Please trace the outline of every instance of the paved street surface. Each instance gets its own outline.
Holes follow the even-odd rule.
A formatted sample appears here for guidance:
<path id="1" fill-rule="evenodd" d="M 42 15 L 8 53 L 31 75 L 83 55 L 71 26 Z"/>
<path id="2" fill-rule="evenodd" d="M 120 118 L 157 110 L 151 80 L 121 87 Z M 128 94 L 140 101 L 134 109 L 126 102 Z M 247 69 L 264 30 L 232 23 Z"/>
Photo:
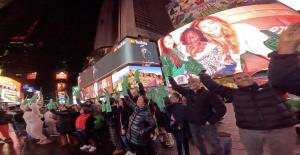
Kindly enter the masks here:
<path id="1" fill-rule="evenodd" d="M 106 155 L 111 155 L 112 149 L 112 145 L 109 139 L 108 132 L 104 132 L 101 137 L 102 141 L 99 145 L 97 152 L 93 153 L 86 153 L 79 150 L 78 147 L 72 146 L 60 147 L 56 139 L 52 144 L 42 146 L 32 143 L 34 142 L 29 142 L 22 145 L 14 138 L 14 145 L 0 144 L 0 155 L 85 155 L 89 154 Z M 233 144 L 232 151 L 230 155 L 246 155 L 245 151 L 242 145 L 241 145 L 238 133 L 238 129 L 235 124 L 234 114 L 233 109 L 231 104 L 227 104 L 228 111 L 225 117 L 222 121 L 219 126 L 219 130 L 224 132 L 231 133 L 232 137 Z M 161 155 L 176 155 L 176 147 L 170 148 L 163 148 L 158 143 L 159 153 Z M 198 151 L 196 150 L 194 146 L 191 146 L 191 155 L 199 155 Z M 298 144 L 297 149 L 294 151 L 296 155 L 300 155 L 300 144 Z M 11 132 L 12 137 L 16 137 L 14 133 L 15 132 Z M 269 155 L 267 152 L 265 155 Z"/>

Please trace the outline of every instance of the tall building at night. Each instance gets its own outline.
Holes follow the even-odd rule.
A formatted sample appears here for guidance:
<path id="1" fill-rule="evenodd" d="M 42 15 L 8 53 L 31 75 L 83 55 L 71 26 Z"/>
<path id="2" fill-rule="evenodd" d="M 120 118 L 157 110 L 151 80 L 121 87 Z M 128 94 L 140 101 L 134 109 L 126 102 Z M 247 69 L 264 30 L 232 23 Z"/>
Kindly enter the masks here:
<path id="1" fill-rule="evenodd" d="M 166 11 L 165 6 L 168 2 L 168 0 L 103 0 L 100 13 L 94 45 L 94 49 L 113 46 L 117 44 L 126 37 L 132 37 L 136 38 L 141 37 L 153 40 L 157 40 L 161 36 L 171 31 L 172 31 L 173 27 L 171 22 Z"/>

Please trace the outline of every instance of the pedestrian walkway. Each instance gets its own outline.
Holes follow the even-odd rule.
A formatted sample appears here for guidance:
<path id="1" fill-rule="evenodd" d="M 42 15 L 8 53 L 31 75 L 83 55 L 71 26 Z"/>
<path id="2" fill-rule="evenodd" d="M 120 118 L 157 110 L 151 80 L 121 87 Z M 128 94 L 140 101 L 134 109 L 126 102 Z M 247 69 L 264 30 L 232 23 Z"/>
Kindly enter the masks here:
<path id="1" fill-rule="evenodd" d="M 42 146 L 29 142 L 22 145 L 17 141 L 16 136 L 12 129 L 10 133 L 14 141 L 14 145 L 2 144 L 0 142 L 0 155 L 87 155 L 92 153 L 86 153 L 79 150 L 78 147 L 72 146 L 60 147 L 58 142 L 54 140 L 54 143 L 47 145 Z M 238 129 L 235 124 L 235 118 L 233 109 L 232 104 L 226 104 L 227 108 L 227 112 L 224 118 L 219 125 L 218 129 L 222 132 L 230 133 L 232 137 L 233 146 L 232 147 L 232 151 L 230 155 L 246 155 L 245 149 L 243 147 L 240 142 L 238 131 Z M 104 155 L 110 155 L 113 150 L 111 142 L 108 133 L 104 133 L 103 141 L 99 144 L 99 148 L 96 152 L 91 154 Z M 177 155 L 176 147 L 169 148 L 165 148 L 158 144 L 157 145 L 160 155 Z M 198 155 L 199 153 L 195 147 L 191 145 L 191 155 Z M 300 155 L 300 145 L 299 143 L 295 151 L 295 155 Z M 269 155 L 267 152 L 265 155 Z"/>

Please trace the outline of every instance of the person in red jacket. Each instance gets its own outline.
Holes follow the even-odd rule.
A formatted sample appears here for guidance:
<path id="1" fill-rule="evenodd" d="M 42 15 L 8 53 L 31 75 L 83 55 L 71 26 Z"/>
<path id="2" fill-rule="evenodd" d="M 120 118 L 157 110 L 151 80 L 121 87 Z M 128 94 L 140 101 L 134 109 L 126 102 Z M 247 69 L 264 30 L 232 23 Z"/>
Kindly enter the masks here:
<path id="1" fill-rule="evenodd" d="M 95 143 L 91 141 L 90 133 L 94 126 L 94 118 L 91 113 L 91 109 L 87 107 L 82 107 L 80 111 L 80 116 L 77 117 L 75 125 L 76 127 L 76 134 L 82 145 L 83 146 L 79 148 L 82 150 L 86 150 L 89 152 L 94 152 L 96 149 Z"/>
<path id="2" fill-rule="evenodd" d="M 0 132 L 5 139 L 3 140 L 5 143 L 9 143 L 9 144 L 13 143 L 13 142 L 9 134 L 9 125 L 8 125 L 10 122 L 12 118 L 13 117 L 7 114 L 6 115 L 6 111 L 2 109 L 0 109 Z"/>

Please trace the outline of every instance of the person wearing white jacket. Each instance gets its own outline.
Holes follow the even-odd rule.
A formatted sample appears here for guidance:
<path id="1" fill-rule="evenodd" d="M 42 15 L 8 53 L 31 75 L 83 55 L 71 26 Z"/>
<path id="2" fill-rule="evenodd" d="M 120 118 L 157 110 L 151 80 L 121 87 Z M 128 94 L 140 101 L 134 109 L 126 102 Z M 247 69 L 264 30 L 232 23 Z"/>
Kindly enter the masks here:
<path id="1" fill-rule="evenodd" d="M 36 101 L 30 104 L 23 104 L 22 103 L 21 108 L 24 112 L 24 113 L 23 117 L 26 123 L 26 130 L 29 135 L 34 138 L 40 140 L 36 143 L 41 144 L 47 144 L 52 142 L 43 134 L 43 121 L 42 121 L 40 116 L 41 116 L 39 109 L 39 106 L 42 105 L 43 98 L 42 97 L 38 92 L 38 97 Z"/>

